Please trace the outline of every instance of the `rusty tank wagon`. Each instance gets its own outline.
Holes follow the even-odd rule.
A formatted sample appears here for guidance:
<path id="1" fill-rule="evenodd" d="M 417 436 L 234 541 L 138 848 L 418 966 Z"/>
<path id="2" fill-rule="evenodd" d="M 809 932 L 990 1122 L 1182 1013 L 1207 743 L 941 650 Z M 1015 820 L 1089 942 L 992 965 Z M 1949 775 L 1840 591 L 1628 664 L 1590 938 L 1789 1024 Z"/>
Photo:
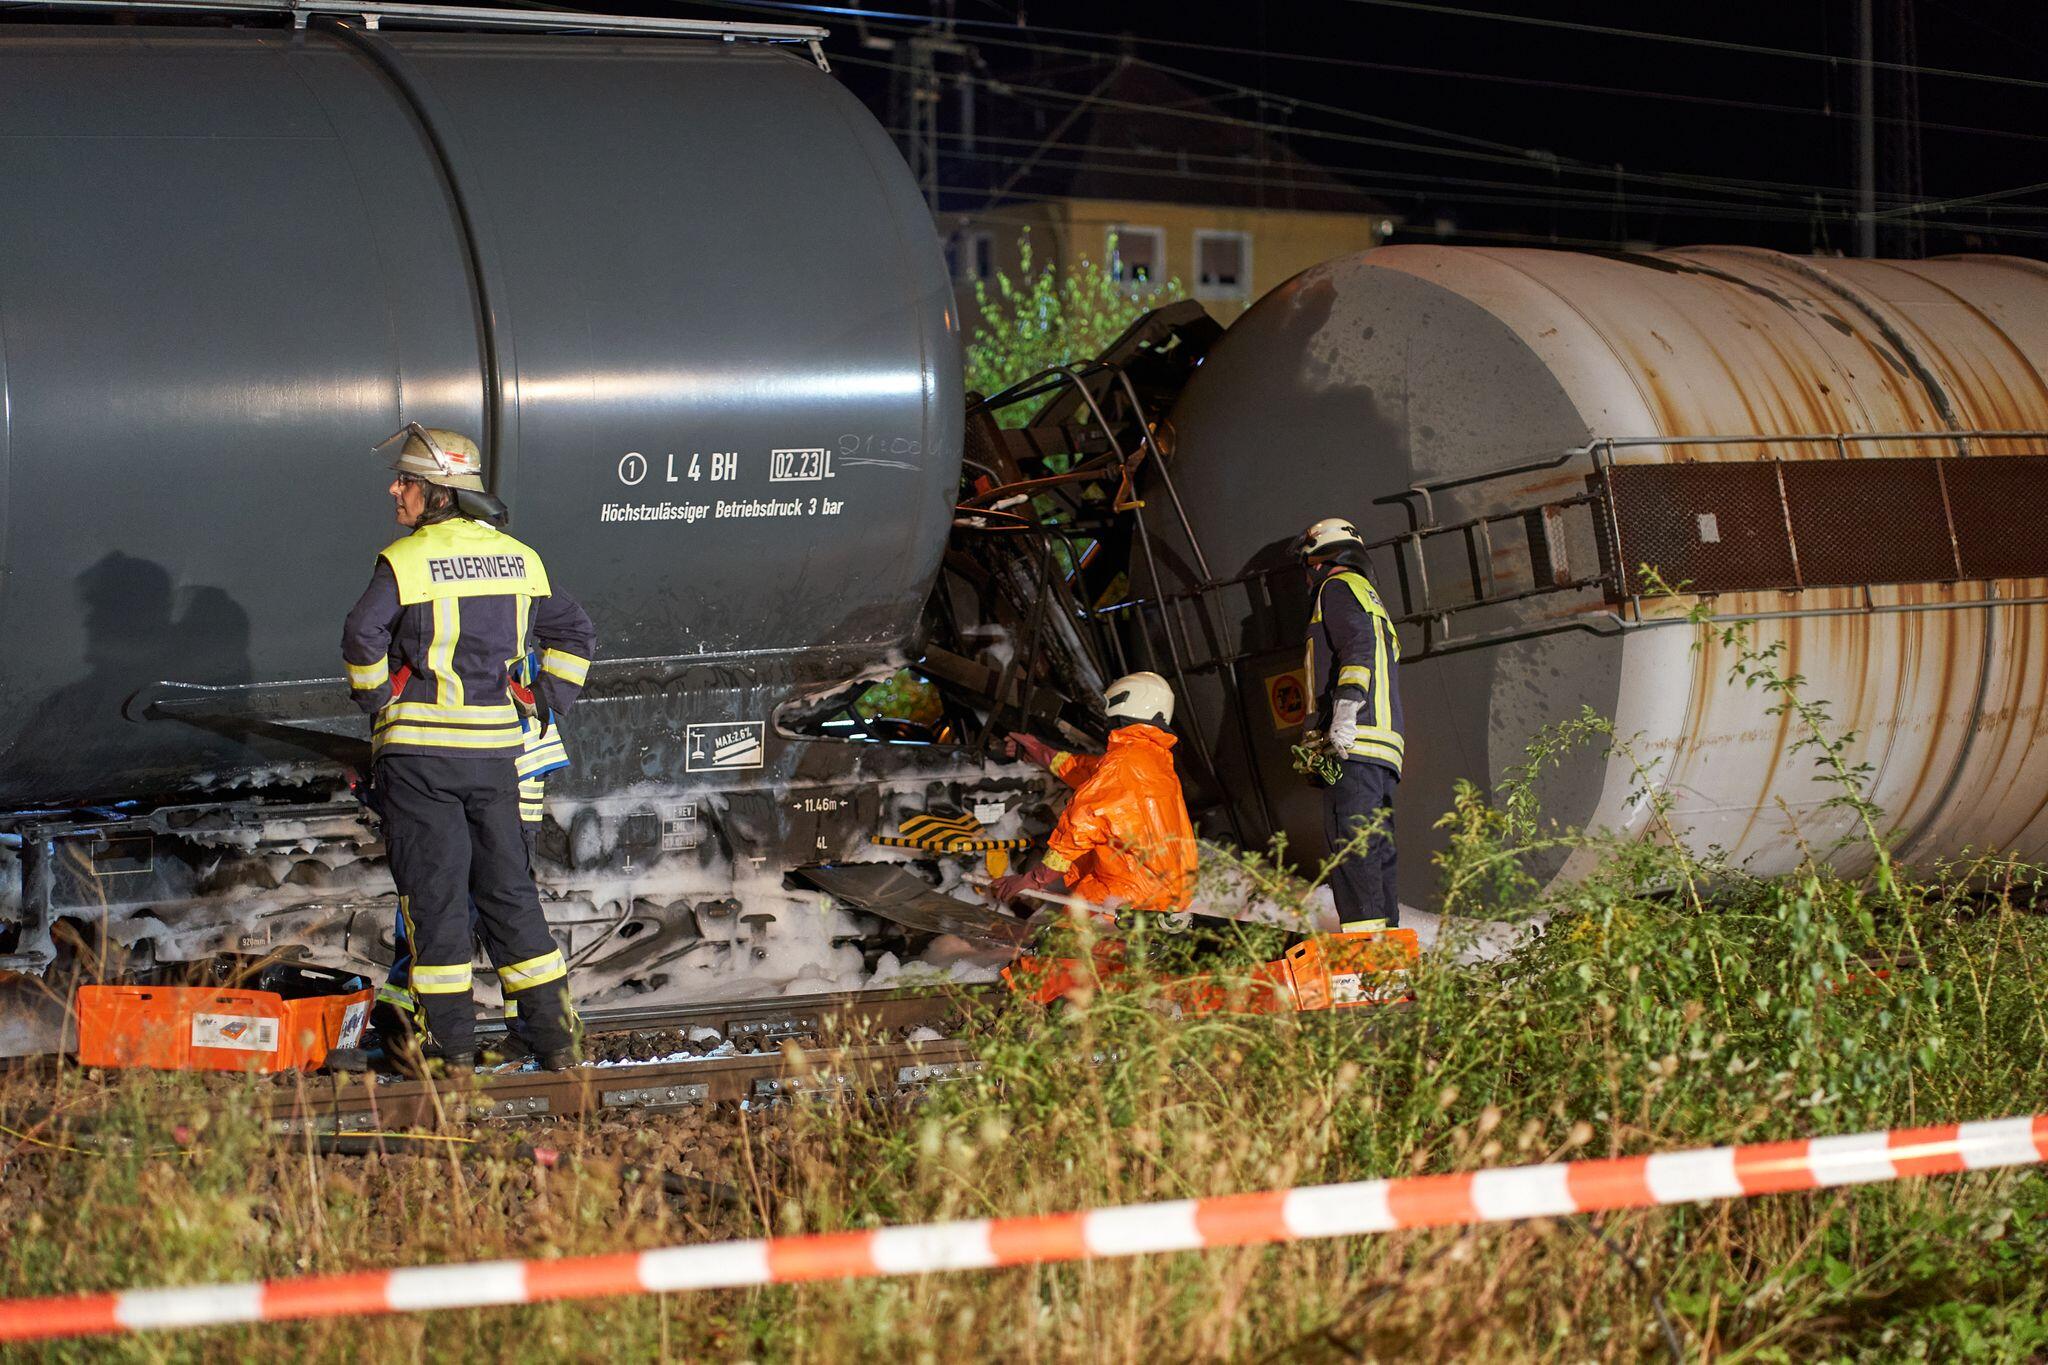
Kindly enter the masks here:
<path id="1" fill-rule="evenodd" d="M 1317 849 L 1314 797 L 1288 778 L 1285 753 L 1300 720 L 1277 702 L 1299 660 L 1300 585 L 1281 537 L 1320 516 L 1349 515 L 1373 541 L 1376 581 L 1402 626 L 1409 757 L 1403 784 L 1403 899 L 1423 903 L 1438 835 L 1426 827 L 1463 779 L 1491 790 L 1522 762 L 1531 736 L 1588 708 L 1612 720 L 1621 745 L 1580 747 L 1538 785 L 1549 818 L 1649 837 L 1661 792 L 1673 834 L 1763 875 L 1795 866 L 1803 843 L 1855 869 L 1873 854 L 1789 714 L 1767 715 L 1774 696 L 1728 680 L 1738 655 L 1716 626 L 1748 620 L 1747 642 L 1827 709 L 1899 855 L 1925 863 L 1975 850 L 2048 854 L 2048 531 L 2048 266 L 2022 259 L 1822 260 L 1726 247 L 1638 255 L 1400 245 L 1325 263 L 1274 289 L 1217 340 L 1170 414 L 1172 479 L 1211 574 L 1162 574 L 1164 593 L 1210 624 L 1182 660 L 1215 740 L 1217 773 L 1255 837 L 1279 828 Z M 1243 685 L 1224 687 L 1216 659 L 1232 659 Z"/>

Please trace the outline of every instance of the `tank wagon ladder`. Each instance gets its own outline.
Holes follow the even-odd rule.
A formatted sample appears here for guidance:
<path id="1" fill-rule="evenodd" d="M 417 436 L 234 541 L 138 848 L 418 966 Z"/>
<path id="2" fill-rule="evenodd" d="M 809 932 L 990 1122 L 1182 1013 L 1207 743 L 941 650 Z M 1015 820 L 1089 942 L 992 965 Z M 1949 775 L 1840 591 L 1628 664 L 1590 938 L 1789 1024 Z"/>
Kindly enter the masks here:
<path id="1" fill-rule="evenodd" d="M 1365 547 L 1376 566 L 1391 557 L 1398 625 L 1418 628 L 1422 640 L 1403 657 L 1414 660 L 1569 630 L 1613 632 L 1667 623 L 1646 616 L 1642 602 L 1662 584 L 1692 595 L 1839 588 L 1862 590 L 1862 606 L 1742 614 L 1744 618 L 1962 608 L 1984 603 L 1878 604 L 1868 589 L 1885 585 L 1983 581 L 2048 576 L 2048 524 L 2012 512 L 2048 501 L 2048 453 L 1990 454 L 1984 444 L 2022 442 L 2047 453 L 2048 429 L 1970 429 L 1938 431 L 1603 437 L 1550 457 L 1480 473 L 1420 483 L 1374 501 L 1404 508 L 1410 528 Z M 1550 473 L 1580 459 L 1590 462 L 1583 492 L 1444 522 L 1438 520 L 1437 497 Z M 1462 636 L 1451 629 L 1455 614 L 1596 589 L 1603 593 L 1606 610 L 1558 619 L 1522 620 Z M 1241 587 L 1248 592 L 1296 570 L 1287 562 L 1151 598 L 1132 598 L 1111 609 L 1162 619 L 1188 601 Z M 1833 458 L 1623 462 L 1618 451 L 1734 447 L 1826 448 Z M 1455 539 L 1465 592 L 1450 594 L 1431 571 L 1433 543 Z M 1599 561 L 1597 569 L 1580 570 L 1566 515 L 1585 508 Z M 1948 445 L 1953 454 L 1858 457 L 1857 447 L 1908 443 Z M 1186 671 L 1199 674 L 1251 658 L 1256 650 L 1191 661 Z M 1501 526 L 1520 527 L 1524 556 L 1496 538 Z M 2048 599 L 1999 597 L 1994 605 L 2023 605 Z M 1520 572 L 1501 567 L 1520 557 Z"/>
<path id="2" fill-rule="evenodd" d="M 1374 500 L 1378 505 L 1398 504 L 1410 520 L 1407 532 L 1367 544 L 1368 557 L 1391 552 L 1402 609 L 1392 614 L 1396 624 L 1420 627 L 1421 648 L 1403 653 L 1411 661 L 1446 652 L 1461 642 L 1451 631 L 1453 612 L 1516 603 L 1537 597 L 1603 586 L 1606 574 L 1576 574 L 1569 550 L 1566 514 L 1574 508 L 1589 508 L 1596 524 L 1603 510 L 1599 496 L 1591 492 L 1446 523 L 1438 522 L 1435 495 L 1552 470 L 1585 452 L 1575 451 L 1556 458 L 1484 474 L 1420 484 Z M 1456 537 L 1468 579 L 1469 597 L 1447 602 L 1432 586 L 1429 567 L 1431 542 Z M 1504 556 L 1493 535 L 1495 526 L 1520 526 L 1526 546 L 1527 583 L 1503 586 L 1500 559 Z"/>

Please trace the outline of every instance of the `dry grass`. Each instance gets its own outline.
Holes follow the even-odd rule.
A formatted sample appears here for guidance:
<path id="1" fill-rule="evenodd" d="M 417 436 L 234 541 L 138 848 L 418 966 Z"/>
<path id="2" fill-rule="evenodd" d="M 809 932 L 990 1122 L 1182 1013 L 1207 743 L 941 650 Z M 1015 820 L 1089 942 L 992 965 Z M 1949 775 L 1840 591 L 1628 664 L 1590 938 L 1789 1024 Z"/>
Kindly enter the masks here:
<path id="1" fill-rule="evenodd" d="M 75 1074 L 37 1098 L 73 1112 L 33 1136 L 80 1148 L 79 1109 L 99 1112 L 90 1153 L 0 1139 L 0 1293 L 21 1294 L 247 1278 L 503 1256 L 548 1256 L 937 1218 L 1033 1213 L 1332 1180 L 2028 1112 L 2048 1098 L 2048 921 L 1997 895 L 1920 900 L 1873 915 L 1859 887 L 1815 878 L 1734 886 L 1701 911 L 1658 896 L 1576 911 L 1503 963 L 1424 970 L 1415 1009 L 1322 1017 L 1176 1019 L 1145 991 L 1111 993 L 1047 1019 L 1012 1011 L 987 1021 L 985 1074 L 939 1086 L 919 1103 L 826 1103 L 549 1133 L 577 1164 L 548 1172 L 515 1158 L 512 1135 L 425 1155 L 333 1158 L 279 1139 L 190 1077 L 128 1076 L 98 1087 Z M 1665 1354 L 1661 1309 L 1689 1358 L 2034 1357 L 2048 1348 L 2048 1180 L 2007 1172 L 1613 1217 L 1599 1233 L 1584 1220 L 983 1274 L 216 1331 L 45 1347 L 28 1358 L 243 1359 L 255 1353 L 321 1359 L 1213 1359 L 1631 1359 Z M 737 1208 L 668 1195 L 632 1170 L 706 1173 L 743 1191 Z M 1842 989 L 1841 963 L 1895 947 L 1917 938 L 1921 970 Z M 1212 959 L 1258 960 L 1270 947 L 1251 933 L 1203 947 Z M 1189 944 L 1141 940 L 1141 949 L 1169 968 Z M 1 1121 L 20 1129 L 22 1094 Z"/>
<path id="2" fill-rule="evenodd" d="M 1551 915 L 1547 929 L 1498 962 L 1464 966 L 1433 956 L 1415 974 L 1413 1007 L 1310 1016 L 1178 1018 L 1151 989 L 1110 990 L 1048 1017 L 1012 1007 L 982 1021 L 984 1071 L 908 1101 L 846 1100 L 549 1133 L 575 1164 L 549 1172 L 517 1159 L 509 1135 L 418 1156 L 330 1157 L 266 1136 L 247 1111 L 193 1078 L 139 1076 L 0 1090 L 0 1122 L 20 1131 L 25 1109 L 54 1105 L 59 1117 L 24 1140 L 0 1134 L 0 1296 L 245 1279 L 497 1257 L 541 1257 L 960 1217 L 1022 1215 L 1294 1185 L 2024 1114 L 2048 1108 L 2048 932 L 2039 871 L 1992 859 L 1916 873 L 1883 860 L 1870 884 L 1841 880 L 1818 865 L 1766 882 L 1694 858 L 1674 841 L 1606 845 L 1540 825 L 1529 783 L 1562 746 L 1601 732 L 1593 718 L 1541 740 L 1523 777 L 1489 801 L 1467 790 L 1449 816 L 1441 905 L 1449 917 Z M 605 1360 L 1629 1360 L 1667 1355 L 1726 1360 L 2041 1359 L 2048 1355 L 2048 1177 L 2029 1169 L 1529 1225 L 981 1273 L 197 1332 L 38 1348 L 27 1359 Z M 1191 964 L 1240 973 L 1278 953 L 1273 930 L 1162 938 L 1139 929 L 1132 957 L 1169 974 Z M 1593 874 L 1540 902 L 1524 855 L 1565 842 L 1594 846 Z M 735 1204 L 673 1197 L 634 1171 L 706 1173 L 742 1192 Z M 1305 889 L 1268 866 L 1248 867 L 1249 883 L 1281 900 Z M 101 1142 L 83 1151 L 78 1117 L 91 1106 Z M 1820 739 L 1851 800 L 1855 773 Z"/>

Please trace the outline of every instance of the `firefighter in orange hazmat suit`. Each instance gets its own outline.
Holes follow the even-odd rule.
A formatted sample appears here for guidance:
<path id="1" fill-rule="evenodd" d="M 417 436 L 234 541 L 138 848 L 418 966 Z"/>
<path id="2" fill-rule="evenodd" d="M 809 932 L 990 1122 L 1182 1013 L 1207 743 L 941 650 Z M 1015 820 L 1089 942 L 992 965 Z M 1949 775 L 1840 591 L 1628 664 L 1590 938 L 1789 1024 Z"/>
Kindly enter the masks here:
<path id="1" fill-rule="evenodd" d="M 1171 753 L 1177 738 L 1168 731 L 1175 701 L 1170 686 L 1157 673 L 1141 672 L 1118 679 L 1106 691 L 1106 709 L 1112 728 L 1106 752 L 1098 757 L 1062 752 L 1031 736 L 1013 736 L 1013 750 L 1045 766 L 1076 790 L 1037 861 L 1023 871 L 998 879 L 990 890 L 999 903 L 1062 884 L 1068 893 L 1099 906 L 1169 913 L 1184 910 L 1192 893 L 1197 853 L 1195 839 Z"/>

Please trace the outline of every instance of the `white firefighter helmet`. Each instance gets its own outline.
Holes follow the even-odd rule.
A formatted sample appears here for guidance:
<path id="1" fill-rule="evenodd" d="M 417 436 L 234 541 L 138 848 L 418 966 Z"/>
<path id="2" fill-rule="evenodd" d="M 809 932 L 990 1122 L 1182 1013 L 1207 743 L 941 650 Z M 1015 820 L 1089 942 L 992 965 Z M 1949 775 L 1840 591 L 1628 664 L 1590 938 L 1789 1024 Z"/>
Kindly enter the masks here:
<path id="1" fill-rule="evenodd" d="M 482 456 L 474 441 L 454 430 L 427 428 L 414 421 L 375 446 L 373 450 L 382 450 L 403 439 L 399 455 L 390 467 L 393 471 L 418 478 L 428 483 L 453 489 L 484 493 Z"/>
<path id="2" fill-rule="evenodd" d="M 1364 543 L 1361 534 L 1351 522 L 1342 518 L 1327 518 L 1312 524 L 1301 536 L 1299 554 L 1306 559 L 1319 559 L 1335 554 L 1345 549 L 1362 548 Z"/>
<path id="3" fill-rule="evenodd" d="M 1106 712 L 1110 719 L 1161 723 L 1171 724 L 1176 699 L 1169 683 L 1156 672 L 1137 672 L 1122 677 L 1111 683 L 1106 690 Z"/>

